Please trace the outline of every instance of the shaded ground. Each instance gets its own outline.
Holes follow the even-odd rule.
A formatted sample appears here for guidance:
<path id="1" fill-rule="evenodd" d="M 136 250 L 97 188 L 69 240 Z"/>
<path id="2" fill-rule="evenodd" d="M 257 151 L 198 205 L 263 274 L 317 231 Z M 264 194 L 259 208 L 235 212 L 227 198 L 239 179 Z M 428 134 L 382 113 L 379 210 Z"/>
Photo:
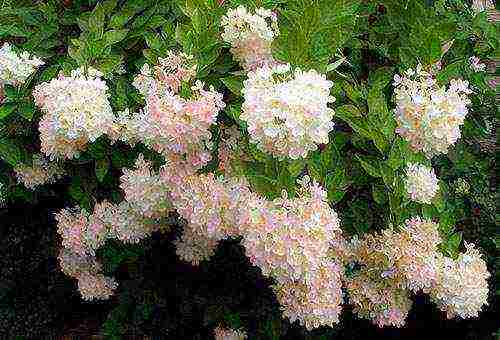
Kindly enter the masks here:
<path id="1" fill-rule="evenodd" d="M 128 334 L 135 334 L 137 339 L 146 339 L 146 335 L 154 339 L 210 339 L 210 331 L 221 317 L 231 312 L 239 316 L 241 324 L 248 330 L 249 339 L 272 339 L 272 331 L 264 332 L 266 328 L 276 328 L 282 336 L 276 339 L 420 339 L 431 336 L 449 339 L 494 339 L 493 334 L 498 327 L 493 300 L 478 320 L 455 321 L 442 319 L 442 314 L 423 296 L 417 298 L 404 329 L 378 329 L 366 321 L 356 319 L 346 310 L 342 315 L 341 327 L 334 329 L 321 329 L 307 334 L 302 328 L 282 320 L 273 294 L 269 287 L 270 281 L 261 276 L 259 270 L 250 265 L 237 241 L 226 241 L 218 250 L 213 259 L 197 268 L 192 267 L 177 260 L 171 240 L 176 232 L 166 235 L 156 234 L 145 242 L 146 254 L 134 263 L 124 264 L 118 269 L 117 278 L 120 283 L 119 293 L 109 301 L 89 303 L 82 302 L 78 294 L 75 281 L 59 272 L 54 256 L 56 252 L 56 235 L 53 213 L 63 206 L 62 202 L 51 200 L 34 207 L 16 206 L 0 211 L 0 242 L 2 254 L 0 272 L 0 339 L 14 339 L 17 334 L 34 339 L 48 339 L 103 338 L 102 326 L 110 311 L 121 305 L 125 311 L 122 317 Z M 139 317 L 142 306 L 150 306 L 147 318 Z M 132 335 L 122 337 L 132 339 Z"/>

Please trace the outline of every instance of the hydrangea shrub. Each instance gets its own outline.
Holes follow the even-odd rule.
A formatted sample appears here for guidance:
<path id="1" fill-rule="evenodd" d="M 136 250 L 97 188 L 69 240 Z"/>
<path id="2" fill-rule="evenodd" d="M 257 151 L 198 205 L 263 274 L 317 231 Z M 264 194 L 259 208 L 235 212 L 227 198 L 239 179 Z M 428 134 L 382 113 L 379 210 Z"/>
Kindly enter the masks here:
<path id="1" fill-rule="evenodd" d="M 281 307 L 282 316 L 309 329 L 338 324 L 343 305 L 350 304 L 356 314 L 378 326 L 403 327 L 412 304 L 411 294 L 426 293 L 446 317 L 476 318 L 488 301 L 489 272 L 480 250 L 469 240 L 461 248 L 461 235 L 452 224 L 459 217 L 450 202 L 467 191 L 452 188 L 440 164 L 451 161 L 457 168 L 467 156 L 463 148 L 473 139 L 485 140 L 491 132 L 494 93 L 484 64 L 498 47 L 497 26 L 489 23 L 486 11 L 461 1 L 345 1 L 341 0 L 243 1 L 188 0 L 168 1 L 75 1 L 57 3 L 23 3 L 17 9 L 0 9 L 0 40 L 5 41 L 0 51 L 0 205 L 19 199 L 43 197 L 54 182 L 66 183 L 68 206 L 54 216 L 61 243 L 58 258 L 62 272 L 78 281 L 78 290 L 84 300 L 107 299 L 118 291 L 121 284 L 104 269 L 97 252 L 111 239 L 135 245 L 155 232 L 169 232 L 174 216 L 183 233 L 174 242 L 178 258 L 195 266 L 210 259 L 221 240 L 238 237 L 250 262 L 275 283 L 271 286 Z M 247 333 L 219 327 L 214 331 L 217 339 L 244 339 Z"/>

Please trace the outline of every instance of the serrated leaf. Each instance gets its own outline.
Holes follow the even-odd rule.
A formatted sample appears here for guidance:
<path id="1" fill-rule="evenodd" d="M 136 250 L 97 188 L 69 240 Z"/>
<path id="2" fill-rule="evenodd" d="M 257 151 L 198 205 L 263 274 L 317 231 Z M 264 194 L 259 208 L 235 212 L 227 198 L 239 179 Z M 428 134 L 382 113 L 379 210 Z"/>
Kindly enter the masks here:
<path id="1" fill-rule="evenodd" d="M 0 119 L 3 119 L 9 116 L 16 108 L 16 104 L 5 104 L 1 106 L 0 107 Z"/>
<path id="2" fill-rule="evenodd" d="M 302 172 L 305 167 L 306 164 L 304 160 L 293 160 L 288 164 L 287 168 L 291 175 L 291 176 L 296 177 Z"/>
<path id="3" fill-rule="evenodd" d="M 369 83 L 371 88 L 375 88 L 381 90 L 387 86 L 391 81 L 393 77 L 393 68 L 391 67 L 381 67 L 374 71 L 370 72 L 369 77 Z"/>
<path id="4" fill-rule="evenodd" d="M 104 37 L 106 44 L 104 45 L 109 46 L 115 44 L 123 40 L 127 35 L 129 31 L 128 29 L 121 29 L 119 30 L 111 30 L 104 32 Z"/>
<path id="5" fill-rule="evenodd" d="M 345 196 L 346 190 L 346 180 L 347 180 L 344 168 L 337 168 L 334 173 L 330 173 L 326 175 L 325 180 L 325 185 L 327 192 L 327 197 L 329 202 L 334 204 L 339 202 Z"/>
<path id="6" fill-rule="evenodd" d="M 358 160 L 362 167 L 370 176 L 375 177 L 382 177 L 382 174 L 380 168 L 380 161 L 377 159 L 373 157 L 359 155 L 355 155 L 356 160 Z"/>
<path id="7" fill-rule="evenodd" d="M 245 78 L 246 77 L 240 76 L 231 76 L 229 77 L 221 78 L 222 83 L 234 94 L 240 96 L 242 95 L 241 91 L 243 88 L 243 82 Z"/>
<path id="8" fill-rule="evenodd" d="M 335 116 L 341 119 L 347 123 L 355 132 L 359 133 L 363 137 L 371 139 L 372 137 L 369 127 L 365 118 L 363 118 L 357 107 L 353 105 L 343 105 L 336 108 L 335 111 Z"/>

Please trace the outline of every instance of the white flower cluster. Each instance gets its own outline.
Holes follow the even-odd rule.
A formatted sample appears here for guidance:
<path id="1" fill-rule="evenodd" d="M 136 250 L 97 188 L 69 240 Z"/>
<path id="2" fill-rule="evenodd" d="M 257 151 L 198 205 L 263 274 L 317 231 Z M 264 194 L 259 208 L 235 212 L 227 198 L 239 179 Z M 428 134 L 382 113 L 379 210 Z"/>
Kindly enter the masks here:
<path id="1" fill-rule="evenodd" d="M 452 79 L 448 88 L 438 86 L 434 77 L 430 74 L 422 70 L 420 64 L 415 71 L 411 69 L 407 70 L 403 76 L 395 75 L 394 79 L 396 107 L 394 112 L 398 126 L 396 132 L 409 141 L 413 149 L 424 152 L 429 158 L 440 153 L 447 153 L 448 148 L 460 138 L 460 128 L 468 112 L 467 106 L 471 103 L 467 95 L 473 92 L 468 88 L 468 82 L 460 79 Z"/>
<path id="2" fill-rule="evenodd" d="M 64 175 L 64 170 L 55 162 L 48 161 L 42 154 L 37 154 L 33 156 L 32 165 L 27 165 L 23 164 L 17 165 L 14 169 L 18 182 L 22 183 L 29 189 L 34 190 L 38 186 L 48 183 L 53 183 Z"/>
<path id="3" fill-rule="evenodd" d="M 108 87 L 104 81 L 99 78 L 103 75 L 98 71 L 90 68 L 87 74 L 80 68 L 71 72 L 71 77 L 66 77 L 61 74 L 57 78 L 34 87 L 33 95 L 36 103 L 45 114 L 40 122 L 39 128 L 42 145 L 42 151 L 51 158 L 73 158 L 86 148 L 87 143 L 92 142 L 102 135 L 111 132 L 115 118 L 112 111 L 109 101 Z"/>
<path id="4" fill-rule="evenodd" d="M 333 83 L 320 74 L 313 70 L 306 72 L 297 69 L 291 74 L 289 65 L 280 65 L 271 67 L 265 66 L 249 73 L 243 89 L 244 101 L 240 118 L 247 123 L 251 141 L 264 151 L 280 158 L 288 157 L 295 159 L 306 157 L 309 152 L 317 149 L 317 144 L 328 144 L 328 135 L 334 125 L 331 120 L 334 113 L 327 105 L 336 99 L 329 95 Z"/>
<path id="5" fill-rule="evenodd" d="M 273 64 L 274 60 L 271 54 L 271 44 L 274 39 L 279 33 L 276 16 L 272 11 L 262 8 L 256 9 L 255 14 L 251 14 L 243 5 L 235 9 L 229 9 L 226 15 L 222 17 L 221 24 L 224 30 L 222 34 L 222 39 L 231 45 L 231 51 L 237 60 L 238 60 L 245 70 L 251 70 L 269 64 Z"/>
<path id="6" fill-rule="evenodd" d="M 447 257 L 442 257 L 442 264 L 439 276 L 438 283 L 431 292 L 431 297 L 437 304 L 439 308 L 447 313 L 448 318 L 458 317 L 465 318 L 477 317 L 483 306 L 488 304 L 487 300 L 488 296 L 488 278 L 491 276 L 487 269 L 485 261 L 481 257 L 480 252 L 471 244 L 465 243 L 466 248 L 466 252 L 459 255 L 458 259 L 454 260 Z"/>
<path id="7" fill-rule="evenodd" d="M 247 339 L 247 336 L 245 331 L 241 330 L 237 330 L 224 328 L 220 326 L 219 326 L 214 329 L 214 334 L 215 340 L 243 340 Z"/>
<path id="8" fill-rule="evenodd" d="M 193 78 L 196 74 L 197 65 L 193 62 L 194 56 L 180 52 L 176 52 L 169 50 L 165 58 L 158 58 L 158 64 L 151 68 L 148 64 L 144 64 L 140 73 L 134 78 L 133 85 L 143 96 L 147 96 L 150 90 L 159 91 L 168 90 L 172 92 L 177 93 L 182 82 L 187 82 Z"/>
<path id="9" fill-rule="evenodd" d="M 13 50 L 10 44 L 4 43 L 0 50 L 0 88 L 4 85 L 10 85 L 17 86 L 25 82 L 28 77 L 35 72 L 38 67 L 45 64 L 42 60 L 36 57 L 31 57 L 29 53 L 25 51 L 18 54 Z"/>
<path id="10" fill-rule="evenodd" d="M 485 64 L 480 62 L 480 60 L 477 56 L 473 56 L 469 58 L 469 61 L 471 69 L 476 72 L 483 72 L 486 70 L 486 66 Z"/>
<path id="11" fill-rule="evenodd" d="M 409 163 L 407 166 L 406 190 L 411 200 L 421 203 L 431 204 L 432 199 L 435 197 L 439 190 L 438 180 L 434 171 L 434 169 L 427 167 L 421 164 L 417 164 Z"/>

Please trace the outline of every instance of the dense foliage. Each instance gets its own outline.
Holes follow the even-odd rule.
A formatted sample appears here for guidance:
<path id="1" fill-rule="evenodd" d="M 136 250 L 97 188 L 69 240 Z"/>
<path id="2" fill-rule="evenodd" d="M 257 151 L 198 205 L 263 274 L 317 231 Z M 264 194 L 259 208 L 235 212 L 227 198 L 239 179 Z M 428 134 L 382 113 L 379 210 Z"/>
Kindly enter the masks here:
<path id="1" fill-rule="evenodd" d="M 447 318 L 477 318 L 485 304 L 492 301 L 492 257 L 498 246 L 495 233 L 496 84 L 484 65 L 498 53 L 498 25 L 489 21 L 488 13 L 460 0 L 414 1 L 275 0 L 259 1 L 175 0 L 40 1 L 4 0 L 0 11 L 0 81 L 0 205 L 5 209 L 24 201 L 33 204 L 54 196 L 66 203 L 66 208 L 57 212 L 52 228 L 61 235 L 60 246 L 50 254 L 58 257 L 61 271 L 77 280 L 79 292 L 86 301 L 118 296 L 119 302 L 103 326 L 103 333 L 113 338 L 126 333 L 130 317 L 146 331 L 153 328 L 153 309 L 166 302 L 160 292 L 140 279 L 144 289 L 121 283 L 119 271 L 125 267 L 134 279 L 154 270 L 143 268 L 148 236 L 165 240 L 181 260 L 208 272 L 206 262 L 221 255 L 216 246 L 226 238 L 266 279 L 275 296 L 259 304 L 310 330 L 323 326 L 338 327 L 342 304 L 350 305 L 355 314 L 380 326 L 403 326 L 412 303 L 410 293 L 426 293 Z M 245 318 L 222 306 L 207 313 L 206 325 L 214 328 L 217 337 L 243 338 L 246 330 L 250 338 L 280 338 L 281 319 L 257 326 L 245 324 Z M 12 297 L 13 283 L 10 273 L 0 295 L 3 302 Z"/>

